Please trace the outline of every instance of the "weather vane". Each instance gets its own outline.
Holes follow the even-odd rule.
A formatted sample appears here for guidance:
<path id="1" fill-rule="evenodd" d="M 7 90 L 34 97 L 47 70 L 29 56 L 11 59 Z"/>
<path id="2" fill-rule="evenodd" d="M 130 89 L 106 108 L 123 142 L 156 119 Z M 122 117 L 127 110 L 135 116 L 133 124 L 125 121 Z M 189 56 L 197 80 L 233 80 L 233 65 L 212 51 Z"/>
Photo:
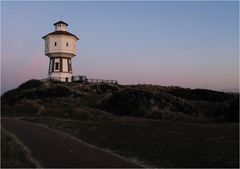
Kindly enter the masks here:
<path id="1" fill-rule="evenodd" d="M 60 16 L 60 21 L 62 21 L 62 17 L 63 17 L 61 13 L 60 15 L 59 18 Z"/>

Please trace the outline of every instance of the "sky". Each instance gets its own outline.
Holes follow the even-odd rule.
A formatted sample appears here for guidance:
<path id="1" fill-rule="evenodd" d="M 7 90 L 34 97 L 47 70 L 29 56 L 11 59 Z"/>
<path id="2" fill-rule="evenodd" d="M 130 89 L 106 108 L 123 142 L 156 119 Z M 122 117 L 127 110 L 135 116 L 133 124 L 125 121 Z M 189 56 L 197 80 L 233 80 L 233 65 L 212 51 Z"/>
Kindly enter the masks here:
<path id="1" fill-rule="evenodd" d="M 234 90 L 239 89 L 239 1 L 182 1 L 120 2 L 104 1 L 106 2 L 54 1 L 26 2 L 2 1 L 1 6 L 1 93 L 13 88 L 30 79 L 40 79 L 47 78 L 49 59 L 44 53 L 44 41 L 41 37 L 55 30 L 53 24 L 60 20 L 60 14 L 64 22 L 68 23 L 68 31 L 79 37 L 77 55 L 73 59 L 73 75 L 85 75 L 90 78 L 118 80 L 119 84 L 155 84 L 165 86 L 179 86 L 189 88 L 203 88 L 216 90 L 229 89 Z"/>

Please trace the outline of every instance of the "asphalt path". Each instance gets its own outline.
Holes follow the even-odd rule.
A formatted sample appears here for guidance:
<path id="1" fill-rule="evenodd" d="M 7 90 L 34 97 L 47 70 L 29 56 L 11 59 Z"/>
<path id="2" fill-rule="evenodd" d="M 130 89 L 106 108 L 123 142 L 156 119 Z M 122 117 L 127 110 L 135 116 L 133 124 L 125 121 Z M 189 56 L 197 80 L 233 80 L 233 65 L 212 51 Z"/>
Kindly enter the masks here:
<path id="1" fill-rule="evenodd" d="M 15 135 L 30 151 L 32 158 L 38 162 L 42 168 L 48 168 L 139 168 L 139 166 L 130 162 L 119 157 L 92 146 L 85 143 L 80 140 L 58 131 L 53 130 L 45 127 L 28 122 L 20 120 L 7 118 L 2 118 L 1 121 L 2 127 Z"/>

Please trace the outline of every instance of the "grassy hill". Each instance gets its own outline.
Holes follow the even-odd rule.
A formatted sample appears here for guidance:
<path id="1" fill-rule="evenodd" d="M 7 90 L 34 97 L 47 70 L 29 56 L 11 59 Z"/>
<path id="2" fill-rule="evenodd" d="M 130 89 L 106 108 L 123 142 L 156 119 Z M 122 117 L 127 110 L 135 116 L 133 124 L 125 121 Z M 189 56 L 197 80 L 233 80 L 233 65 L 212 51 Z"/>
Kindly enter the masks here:
<path id="1" fill-rule="evenodd" d="M 37 80 L 31 80 L 24 83 L 17 88 L 7 92 L 1 96 L 2 116 L 18 117 L 30 121 L 43 124 L 49 127 L 69 133 L 85 141 L 116 153 L 131 159 L 139 161 L 149 166 L 164 167 L 238 167 L 239 149 L 239 130 L 238 126 L 239 116 L 239 94 L 227 93 L 201 89 L 188 89 L 177 87 L 166 87 L 154 85 L 120 85 L 98 84 L 63 83 L 59 82 L 41 82 Z"/>
<path id="2" fill-rule="evenodd" d="M 72 118 L 91 118 L 113 118 L 116 116 L 127 116 L 154 119 L 195 122 L 218 121 L 231 122 L 238 122 L 239 116 L 239 94 L 226 93 L 200 89 L 194 89 L 194 90 L 177 87 L 166 87 L 150 85 L 118 85 L 96 84 L 60 83 L 62 82 L 41 82 L 37 80 L 30 80 L 21 85 L 16 89 L 7 92 L 2 95 L 2 115 L 21 115 L 26 114 L 30 116 L 58 116 Z M 18 111 L 20 108 L 21 112 Z"/>

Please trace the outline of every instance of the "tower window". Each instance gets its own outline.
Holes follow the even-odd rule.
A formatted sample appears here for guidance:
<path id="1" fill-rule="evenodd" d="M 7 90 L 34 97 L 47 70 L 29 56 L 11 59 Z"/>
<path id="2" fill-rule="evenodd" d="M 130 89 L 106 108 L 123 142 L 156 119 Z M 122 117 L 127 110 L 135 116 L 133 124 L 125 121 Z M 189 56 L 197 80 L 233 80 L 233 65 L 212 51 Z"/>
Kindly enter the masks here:
<path id="1" fill-rule="evenodd" d="M 59 70 L 59 63 L 57 61 L 55 64 L 55 70 Z"/>
<path id="2" fill-rule="evenodd" d="M 72 70 L 71 63 L 69 63 L 68 67 L 69 65 L 69 72 L 73 71 Z"/>
<path id="3" fill-rule="evenodd" d="M 57 42 L 56 41 L 54 45 L 57 46 Z"/>
<path id="4" fill-rule="evenodd" d="M 68 46 L 68 41 L 66 44 L 67 48 Z"/>
<path id="5" fill-rule="evenodd" d="M 72 72 L 71 59 L 68 59 L 68 72 Z"/>

